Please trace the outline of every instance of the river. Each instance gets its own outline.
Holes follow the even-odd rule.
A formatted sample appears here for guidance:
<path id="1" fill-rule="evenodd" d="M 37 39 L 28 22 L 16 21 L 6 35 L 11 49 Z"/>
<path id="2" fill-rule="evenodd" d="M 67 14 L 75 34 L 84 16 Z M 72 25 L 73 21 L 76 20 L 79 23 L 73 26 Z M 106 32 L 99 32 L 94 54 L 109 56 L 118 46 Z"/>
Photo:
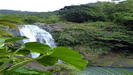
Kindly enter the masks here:
<path id="1" fill-rule="evenodd" d="M 82 74 L 83 75 L 133 75 L 133 68 L 124 68 L 110 67 L 99 67 L 89 66 L 86 68 L 85 69 Z"/>

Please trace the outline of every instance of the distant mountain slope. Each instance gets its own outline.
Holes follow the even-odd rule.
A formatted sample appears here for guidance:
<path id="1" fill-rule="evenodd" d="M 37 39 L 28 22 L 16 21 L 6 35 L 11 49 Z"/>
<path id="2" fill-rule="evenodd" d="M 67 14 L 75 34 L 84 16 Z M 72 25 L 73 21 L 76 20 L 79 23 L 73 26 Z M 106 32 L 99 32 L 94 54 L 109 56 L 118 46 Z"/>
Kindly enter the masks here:
<path id="1" fill-rule="evenodd" d="M 97 3 L 88 3 L 84 5 L 97 5 L 99 3 L 95 2 Z"/>
<path id="2" fill-rule="evenodd" d="M 41 12 L 33 12 L 25 11 L 21 11 L 17 10 L 19 11 L 14 10 L 10 10 L 2 9 L 0 10 L 0 14 L 30 14 L 39 13 L 43 13 Z"/>

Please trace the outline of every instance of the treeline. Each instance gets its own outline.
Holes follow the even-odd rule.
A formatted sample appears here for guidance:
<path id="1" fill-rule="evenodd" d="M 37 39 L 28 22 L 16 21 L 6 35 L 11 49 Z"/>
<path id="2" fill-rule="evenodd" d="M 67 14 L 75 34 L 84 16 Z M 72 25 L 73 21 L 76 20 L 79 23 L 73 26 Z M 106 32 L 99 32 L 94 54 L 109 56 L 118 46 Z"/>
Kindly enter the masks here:
<path id="1" fill-rule="evenodd" d="M 133 11 L 132 7 L 133 9 L 133 0 L 126 0 L 128 1 L 124 1 L 120 2 L 117 4 L 113 2 L 97 2 L 96 4 L 92 5 L 87 5 L 89 4 L 83 5 L 79 5 L 67 6 L 59 10 L 59 14 L 61 19 L 64 20 L 68 21 L 82 23 L 82 22 L 86 22 L 90 21 L 88 22 L 104 21 L 109 21 L 125 25 L 126 24 L 130 22 L 130 25 L 132 21 L 130 20 L 133 20 L 132 15 Z"/>
<path id="2" fill-rule="evenodd" d="M 58 17 L 57 16 L 58 12 L 54 11 L 55 12 L 35 12 L 21 11 L 7 10 L 0 10 L 0 21 L 8 21 L 6 22 L 13 21 L 17 21 L 22 24 L 22 23 L 25 24 L 31 24 L 36 22 L 49 23 L 54 23 L 59 21 Z"/>
<path id="3" fill-rule="evenodd" d="M 11 10 L 1 9 L 0 12 L 0 14 L 32 14 L 41 13 L 45 13 L 43 12 L 33 12 L 27 11 L 15 10 Z"/>

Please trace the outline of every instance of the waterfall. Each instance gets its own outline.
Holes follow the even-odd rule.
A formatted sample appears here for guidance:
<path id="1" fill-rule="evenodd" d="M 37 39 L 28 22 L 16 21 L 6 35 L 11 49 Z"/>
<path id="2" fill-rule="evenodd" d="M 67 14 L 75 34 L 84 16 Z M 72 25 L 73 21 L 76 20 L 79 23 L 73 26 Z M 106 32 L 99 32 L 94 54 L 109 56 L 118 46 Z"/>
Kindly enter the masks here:
<path id="1" fill-rule="evenodd" d="M 40 28 L 39 26 L 35 25 L 23 25 L 23 26 L 19 28 L 20 32 L 20 34 L 23 36 L 25 36 L 30 39 L 26 39 L 22 41 L 25 43 L 28 42 L 32 42 L 36 41 L 42 43 L 44 43 L 48 45 L 53 48 L 57 47 L 56 46 L 54 40 L 51 35 L 50 33 L 45 30 Z M 37 53 L 33 53 L 31 54 L 32 58 L 35 58 L 39 56 L 41 54 Z"/>

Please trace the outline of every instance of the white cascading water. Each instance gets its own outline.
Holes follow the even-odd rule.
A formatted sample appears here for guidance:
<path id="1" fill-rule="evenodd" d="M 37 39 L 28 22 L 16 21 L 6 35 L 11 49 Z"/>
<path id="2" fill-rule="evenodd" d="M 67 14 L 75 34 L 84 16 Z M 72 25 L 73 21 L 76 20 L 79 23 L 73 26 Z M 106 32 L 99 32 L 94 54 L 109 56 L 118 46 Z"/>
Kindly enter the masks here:
<path id="1" fill-rule="evenodd" d="M 23 40 L 24 43 L 29 42 L 35 42 L 35 41 L 47 44 L 48 45 L 53 48 L 57 47 L 56 46 L 54 40 L 49 32 L 48 32 L 43 29 L 39 28 L 39 26 L 35 25 L 25 25 L 19 28 L 20 32 L 20 34 L 23 36 L 25 36 L 30 39 L 27 39 Z M 37 53 L 33 53 L 31 54 L 32 58 L 35 58 L 39 56 L 41 54 Z"/>

